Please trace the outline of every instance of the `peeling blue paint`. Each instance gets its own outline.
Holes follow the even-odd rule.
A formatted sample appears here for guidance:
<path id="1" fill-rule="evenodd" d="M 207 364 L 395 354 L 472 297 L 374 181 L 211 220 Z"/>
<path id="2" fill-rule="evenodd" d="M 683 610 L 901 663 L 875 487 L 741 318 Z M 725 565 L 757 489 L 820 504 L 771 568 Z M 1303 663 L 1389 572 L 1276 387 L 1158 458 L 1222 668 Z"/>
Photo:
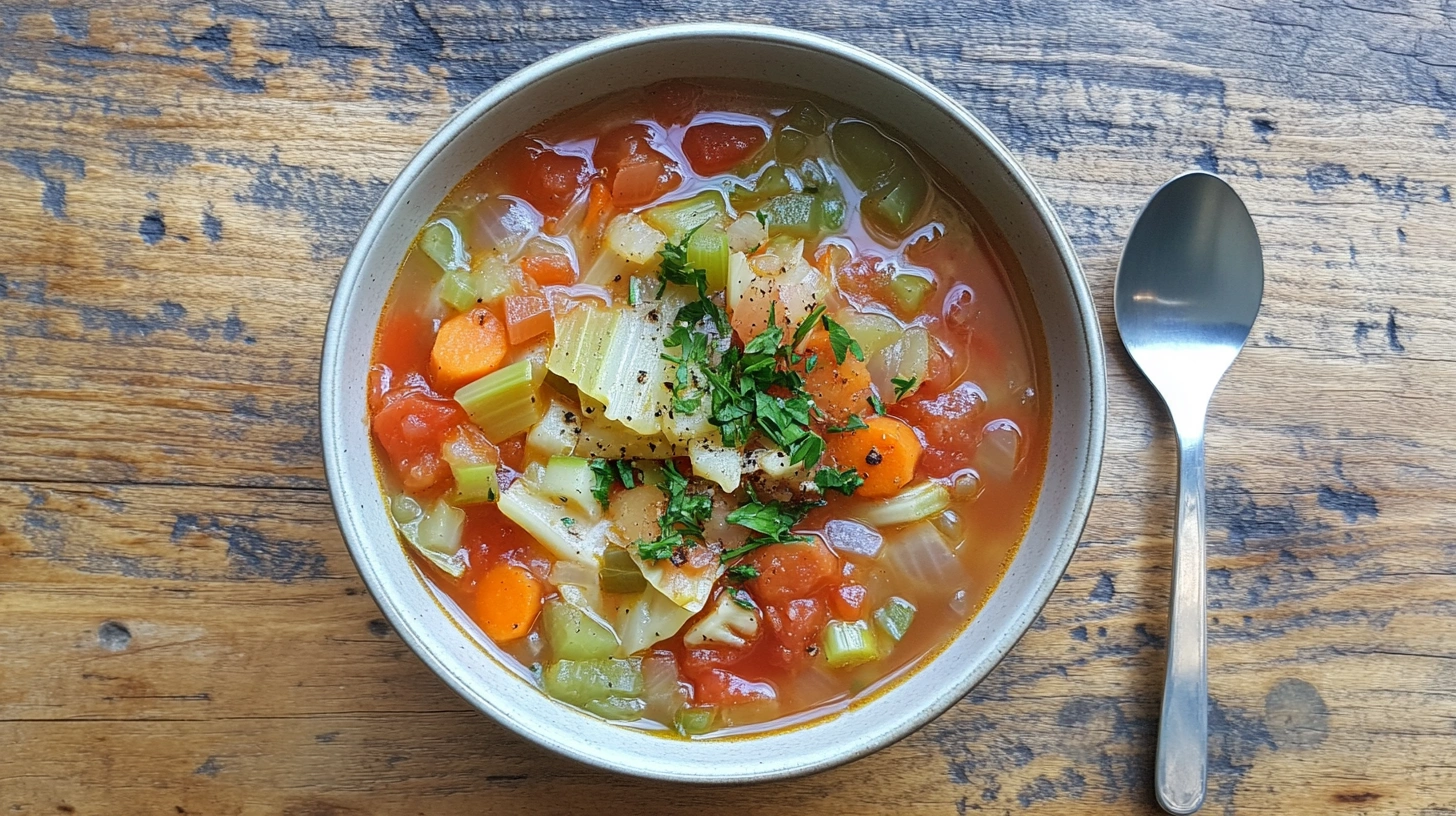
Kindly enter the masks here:
<path id="1" fill-rule="evenodd" d="M 1377 501 L 1372 495 L 1351 487 L 1343 489 L 1326 485 L 1319 488 L 1318 503 L 1323 508 L 1342 513 L 1347 524 L 1354 524 L 1362 517 L 1378 518 L 1379 514 Z"/>
<path id="2" fill-rule="evenodd" d="M 230 571 L 233 576 L 242 578 L 261 577 L 277 583 L 290 583 L 296 580 L 322 577 L 326 576 L 325 559 L 317 542 L 269 538 L 251 526 L 239 523 L 225 523 L 214 517 L 204 518 L 194 514 L 177 514 L 169 540 L 178 544 L 192 534 L 200 534 L 210 538 L 220 538 L 226 542 Z"/>
<path id="3" fill-rule="evenodd" d="M 164 218 L 160 212 L 155 210 L 142 217 L 138 227 L 138 233 L 147 245 L 157 245 L 166 235 L 166 228 Z"/>
<path id="4" fill-rule="evenodd" d="M 61 174 L 69 175 L 74 181 L 86 178 L 86 165 L 83 157 L 68 153 L 57 148 L 53 148 L 44 154 L 37 150 L 16 149 L 0 152 L 0 157 L 31 179 L 41 182 L 43 186 L 41 197 L 42 206 L 49 214 L 57 218 L 66 218 L 67 189 L 66 181 L 61 178 Z"/>
<path id="5" fill-rule="evenodd" d="M 146 140 L 137 140 L 127 143 L 128 157 L 128 166 L 135 171 L 152 174 L 169 175 L 194 162 L 195 152 L 192 146 L 184 143 Z"/>

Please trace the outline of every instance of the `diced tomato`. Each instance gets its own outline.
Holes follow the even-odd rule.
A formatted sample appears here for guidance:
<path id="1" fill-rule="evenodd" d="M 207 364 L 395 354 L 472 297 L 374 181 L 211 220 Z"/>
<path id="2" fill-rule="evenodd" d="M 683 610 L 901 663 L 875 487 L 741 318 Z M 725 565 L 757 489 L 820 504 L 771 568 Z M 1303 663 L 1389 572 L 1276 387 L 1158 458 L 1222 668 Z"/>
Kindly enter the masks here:
<path id="1" fill-rule="evenodd" d="M 513 190 L 548 218 L 560 218 L 586 186 L 592 175 L 592 170 L 588 161 L 582 157 L 559 153 L 537 140 L 525 138 L 505 149 L 506 173 Z"/>
<path id="2" fill-rule="evenodd" d="M 666 80 L 647 87 L 644 91 L 648 107 L 653 119 L 664 126 L 686 124 L 700 109 L 701 88 L 681 80 Z"/>
<path id="3" fill-rule="evenodd" d="M 543 253 L 543 254 L 527 256 L 520 261 L 524 273 L 540 285 L 570 285 L 576 282 L 576 274 L 569 256 L 564 253 Z"/>
<path id="4" fill-rule="evenodd" d="M 700 704 L 719 706 L 729 706 L 777 700 L 777 691 L 773 684 L 766 682 L 751 681 L 722 669 L 709 669 L 695 677 L 695 701 Z"/>
<path id="5" fill-rule="evenodd" d="M 502 441 L 499 446 L 501 463 L 515 471 L 520 472 L 524 470 L 525 434 L 523 433 Z"/>
<path id="6" fill-rule="evenodd" d="M 971 457 L 976 448 L 984 422 L 985 396 L 974 383 L 964 382 L 955 388 L 932 397 L 914 398 L 893 406 L 892 412 L 914 426 L 923 438 L 925 445 L 920 467 L 922 474 L 934 478 L 946 477 L 969 466 Z"/>
<path id="7" fill-rule="evenodd" d="M 550 332 L 553 327 L 553 319 L 549 304 L 546 298 L 540 295 L 511 295 L 504 298 L 507 335 L 511 344 L 517 345 L 537 336 Z"/>
<path id="8" fill-rule="evenodd" d="M 611 191 L 613 202 L 618 208 L 628 208 L 647 204 L 681 184 L 681 174 L 673 160 L 653 146 L 656 136 L 652 128 L 644 124 L 635 123 L 620 127 L 600 137 L 593 153 L 593 162 L 605 172 L 606 182 Z"/>
<path id="9" fill-rule="evenodd" d="M 865 300 L 883 303 L 888 300 L 887 293 L 892 276 L 881 259 L 870 254 L 852 259 L 840 267 L 836 276 L 836 282 L 841 293 L 861 306 Z"/>
<path id="10" fill-rule="evenodd" d="M 449 430 L 467 421 L 464 410 L 455 401 L 442 399 L 419 390 L 412 390 L 397 396 L 385 394 L 385 404 L 373 414 L 372 425 L 374 433 L 401 479 L 403 486 L 410 491 L 425 490 L 448 476 L 449 471 L 440 454 L 442 441 Z"/>
<path id="11" fill-rule="evenodd" d="M 834 613 L 837 618 L 844 620 L 857 620 L 861 618 L 867 594 L 867 588 L 861 584 L 847 583 L 837 588 L 830 598 Z"/>
<path id="12" fill-rule="evenodd" d="M 757 125 L 741 125 L 712 122 L 693 126 L 687 130 L 683 137 L 682 146 L 683 152 L 693 170 L 700 175 L 707 176 L 716 175 L 727 171 L 757 151 L 765 142 L 767 137 L 765 128 Z"/>
<path id="13" fill-rule="evenodd" d="M 731 666 L 740 661 L 748 654 L 747 649 L 738 649 L 703 647 L 686 649 L 682 662 L 683 672 L 692 677 L 700 676 L 710 670 Z"/>
<path id="14" fill-rule="evenodd" d="M 763 608 L 765 619 L 775 639 L 772 655 L 779 664 L 789 665 L 817 654 L 819 636 L 829 618 L 828 606 L 816 598 L 800 598 L 783 605 L 768 605 Z"/>
<path id="15" fill-rule="evenodd" d="M 781 603 L 797 598 L 803 598 L 834 582 L 840 571 L 839 559 L 823 542 L 816 538 L 811 541 L 769 545 L 750 554 L 746 560 L 758 571 L 758 576 L 746 584 L 754 597 L 771 604 Z"/>

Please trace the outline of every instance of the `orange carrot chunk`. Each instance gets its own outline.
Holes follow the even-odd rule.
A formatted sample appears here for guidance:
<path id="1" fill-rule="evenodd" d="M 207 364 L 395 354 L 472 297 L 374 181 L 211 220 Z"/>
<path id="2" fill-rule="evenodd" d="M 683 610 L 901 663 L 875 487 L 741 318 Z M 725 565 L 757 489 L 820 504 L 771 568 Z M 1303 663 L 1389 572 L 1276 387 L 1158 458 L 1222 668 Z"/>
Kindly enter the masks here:
<path id="1" fill-rule="evenodd" d="M 540 285 L 570 285 L 576 282 L 576 274 L 568 254 L 544 253 L 523 258 L 521 264 L 523 272 Z"/>
<path id="2" fill-rule="evenodd" d="M 500 643 L 516 639 L 528 634 L 542 606 L 542 585 L 526 568 L 503 562 L 491 568 L 481 579 L 477 592 L 475 608 L 476 621 L 493 641 Z"/>
<path id="3" fill-rule="evenodd" d="M 853 467 L 864 479 L 864 484 L 856 490 L 855 495 L 864 498 L 886 498 L 894 495 L 911 482 L 922 454 L 922 445 L 909 424 L 890 416 L 875 416 L 866 420 L 867 428 L 854 431 L 827 435 L 827 452 L 839 468 Z"/>
<path id="4" fill-rule="evenodd" d="M 806 342 L 803 351 L 805 358 L 813 356 L 815 363 L 805 376 L 805 388 L 814 398 L 815 404 L 838 425 L 865 406 L 871 387 L 871 377 L 865 363 L 847 353 L 842 364 L 836 362 L 827 332 L 816 330 Z"/>
<path id="5" fill-rule="evenodd" d="M 439 389 L 452 390 L 482 377 L 498 368 L 506 353 L 507 343 L 505 328 L 494 314 L 485 308 L 476 308 L 458 315 L 444 322 L 437 333 L 431 353 L 430 373 L 433 382 Z"/>

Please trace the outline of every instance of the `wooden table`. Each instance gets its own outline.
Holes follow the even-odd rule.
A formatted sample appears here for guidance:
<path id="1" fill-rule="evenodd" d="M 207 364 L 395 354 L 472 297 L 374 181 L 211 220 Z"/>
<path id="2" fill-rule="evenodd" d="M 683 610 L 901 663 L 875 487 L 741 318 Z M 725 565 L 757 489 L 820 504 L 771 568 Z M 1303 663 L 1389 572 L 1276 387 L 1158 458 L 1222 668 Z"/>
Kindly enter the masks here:
<path id="1" fill-rule="evenodd" d="M 676 5 L 567 0 L 550 4 L 150 3 L 108 7 L 0 0 L 0 747 L 0 806 L 8 813 L 166 814 L 549 813 L 1152 813 L 1151 768 L 1162 671 L 1175 460 L 1170 427 L 1116 341 L 1109 299 L 1119 249 L 1143 200 L 1166 177 L 1197 166 L 1226 176 L 1246 199 L 1264 240 L 1268 282 L 1260 323 L 1213 403 L 1209 431 L 1210 812 L 1456 814 L 1456 782 L 1456 255 L 1456 5 L 1444 2 L 1092 2 L 719 4 L 730 18 L 820 30 L 893 58 L 944 88 L 999 133 L 1057 205 L 1102 307 L 1110 377 L 1110 428 L 1099 496 L 1081 547 L 1044 614 L 1006 661 L 954 710 L 896 746 L 842 769 L 791 783 L 709 791 L 620 779 L 549 755 L 474 712 L 429 673 L 385 623 L 354 569 L 332 518 L 320 460 L 316 378 L 326 310 L 345 252 L 387 182 L 452 110 L 511 71 L 592 35 L 700 17 Z"/>

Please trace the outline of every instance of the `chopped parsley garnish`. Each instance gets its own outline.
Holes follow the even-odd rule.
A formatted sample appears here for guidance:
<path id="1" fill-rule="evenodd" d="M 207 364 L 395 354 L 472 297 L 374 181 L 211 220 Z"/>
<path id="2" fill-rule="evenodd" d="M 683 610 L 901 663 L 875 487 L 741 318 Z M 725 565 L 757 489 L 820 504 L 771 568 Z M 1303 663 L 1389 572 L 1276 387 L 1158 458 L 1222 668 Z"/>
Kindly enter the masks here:
<path id="1" fill-rule="evenodd" d="M 794 334 L 793 345 L 797 348 L 803 341 L 812 330 L 816 321 L 823 317 L 826 310 L 826 306 L 820 305 L 813 310 L 798 328 Z"/>
<path id="2" fill-rule="evenodd" d="M 820 319 L 823 326 L 828 333 L 836 364 L 843 364 L 847 356 L 851 354 L 862 363 L 866 357 L 858 342 L 853 339 L 844 327 L 831 319 L 827 315 L 823 315 Z"/>
<path id="3" fill-rule="evenodd" d="M 614 481 L 619 482 L 627 489 L 631 489 L 637 484 L 631 463 L 625 460 L 591 459 L 589 464 L 594 476 L 593 495 L 604 508 L 608 508 L 610 489 Z"/>
<path id="4" fill-rule="evenodd" d="M 665 243 L 659 254 L 662 258 L 659 269 L 662 279 L 656 297 L 661 298 L 669 282 L 694 287 L 698 293 L 700 299 L 681 309 L 676 319 L 694 325 L 704 317 L 711 317 L 720 333 L 727 333 L 728 320 L 722 309 L 709 298 L 706 271 L 689 265 L 687 258 L 687 245 L 696 228 L 690 232 L 677 244 Z"/>
<path id="5" fill-rule="evenodd" d="M 807 513 L 823 502 L 787 503 L 774 501 L 762 502 L 750 486 L 749 500 L 729 513 L 726 520 L 731 523 L 746 527 L 759 534 L 748 539 L 744 545 L 724 552 L 720 560 L 725 563 L 763 546 L 771 544 L 810 541 L 808 537 L 791 533 L 791 528 L 802 520 Z"/>
<path id="6" fill-rule="evenodd" d="M 689 479 L 680 473 L 672 460 L 666 460 L 662 470 L 663 480 L 659 487 L 669 500 L 659 522 L 662 535 L 655 541 L 638 541 L 637 545 L 640 556 L 645 560 L 655 560 L 671 557 L 678 548 L 702 542 L 704 533 L 703 525 L 712 513 L 711 495 L 688 493 Z"/>
<path id="7" fill-rule="evenodd" d="M 757 219 L 762 226 L 766 226 L 768 219 L 768 215 L 761 211 L 756 211 L 754 214 Z"/>
<path id="8" fill-rule="evenodd" d="M 628 294 L 628 304 L 635 307 L 640 301 L 640 280 L 635 276 L 629 279 Z"/>
<path id="9" fill-rule="evenodd" d="M 727 590 L 730 598 L 734 603 L 744 609 L 753 610 L 757 608 L 751 599 L 745 591 L 739 588 L 734 587 Z"/>
<path id="10" fill-rule="evenodd" d="M 917 377 L 912 376 L 908 378 L 892 378 L 891 382 L 894 388 L 895 395 L 897 400 L 902 399 L 915 385 L 917 381 Z"/>
<path id="11" fill-rule="evenodd" d="M 871 394 L 867 399 L 868 402 L 873 411 L 878 415 L 885 415 L 885 408 L 881 399 L 876 395 Z"/>
<path id="12" fill-rule="evenodd" d="M 570 528 L 576 524 L 576 520 L 570 517 L 562 517 L 559 522 L 564 526 Z"/>
<path id="13" fill-rule="evenodd" d="M 857 415 L 851 415 L 848 421 L 843 426 L 830 426 L 825 429 L 829 433 L 841 433 L 854 431 L 868 428 L 868 425 Z"/>
<path id="14" fill-rule="evenodd" d="M 826 467 L 815 472 L 814 481 L 821 491 L 826 493 L 830 490 L 837 490 L 847 496 L 852 495 L 857 488 L 863 484 L 864 480 L 854 468 L 848 468 L 842 471 Z"/>
<path id="15" fill-rule="evenodd" d="M 730 580 L 741 582 L 751 580 L 759 576 L 759 572 L 754 566 L 747 564 L 738 564 L 728 568 L 726 572 L 727 576 Z"/>

